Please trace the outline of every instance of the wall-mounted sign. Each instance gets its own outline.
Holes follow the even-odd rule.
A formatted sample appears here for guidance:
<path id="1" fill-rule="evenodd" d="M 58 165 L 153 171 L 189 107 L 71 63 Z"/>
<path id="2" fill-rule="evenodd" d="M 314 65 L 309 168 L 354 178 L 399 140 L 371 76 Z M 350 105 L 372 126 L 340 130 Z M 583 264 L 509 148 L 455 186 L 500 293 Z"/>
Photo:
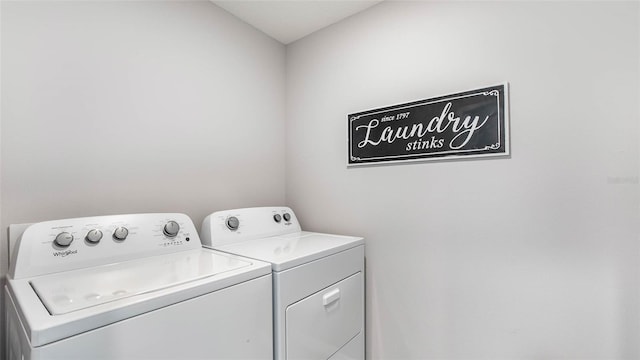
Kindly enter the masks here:
<path id="1" fill-rule="evenodd" d="M 349 128 L 348 133 L 349 158 L 348 165 L 363 165 L 384 162 L 390 162 L 496 156 L 509 155 L 508 83 L 500 85 L 388 107 L 371 110 L 348 115 Z"/>

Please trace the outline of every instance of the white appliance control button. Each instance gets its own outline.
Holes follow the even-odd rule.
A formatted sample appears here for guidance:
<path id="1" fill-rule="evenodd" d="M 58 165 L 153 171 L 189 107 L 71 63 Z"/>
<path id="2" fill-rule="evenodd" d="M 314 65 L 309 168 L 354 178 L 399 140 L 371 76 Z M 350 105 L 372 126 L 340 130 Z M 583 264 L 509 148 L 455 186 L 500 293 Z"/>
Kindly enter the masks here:
<path id="1" fill-rule="evenodd" d="M 180 229 L 180 227 L 178 223 L 174 221 L 168 221 L 165 225 L 163 229 L 163 233 L 168 237 L 176 237 Z"/>
<path id="2" fill-rule="evenodd" d="M 226 227 L 227 225 L 228 229 L 234 231 L 238 229 L 239 225 L 239 219 L 236 217 L 232 217 L 234 216 L 227 218 L 226 223 Z"/>
<path id="3" fill-rule="evenodd" d="M 284 213 L 283 216 L 284 220 L 288 222 L 291 220 L 291 215 L 288 213 Z"/>
<path id="4" fill-rule="evenodd" d="M 74 239 L 73 235 L 68 232 L 63 232 L 58 234 L 55 238 L 54 243 L 59 246 L 64 247 L 66 247 L 70 245 Z"/>
<path id="5" fill-rule="evenodd" d="M 114 230 L 113 235 L 114 239 L 121 241 L 125 240 L 128 235 L 128 229 L 125 227 L 119 227 Z"/>
<path id="6" fill-rule="evenodd" d="M 92 229 L 87 233 L 86 238 L 87 241 L 93 243 L 97 243 L 102 239 L 103 235 L 102 231 L 96 229 Z"/>
<path id="7" fill-rule="evenodd" d="M 275 214 L 273 217 L 275 222 L 280 223 L 282 219 L 281 215 L 279 214 Z"/>

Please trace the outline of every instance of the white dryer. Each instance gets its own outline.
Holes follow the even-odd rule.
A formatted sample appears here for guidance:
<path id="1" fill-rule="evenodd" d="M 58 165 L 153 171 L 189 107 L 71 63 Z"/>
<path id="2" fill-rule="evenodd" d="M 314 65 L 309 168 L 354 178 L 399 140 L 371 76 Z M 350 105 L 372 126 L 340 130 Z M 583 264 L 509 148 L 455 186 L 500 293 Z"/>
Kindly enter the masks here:
<path id="1" fill-rule="evenodd" d="M 7 308 L 8 360 L 71 359 L 272 359 L 271 277 L 270 264 L 203 248 L 192 221 L 187 215 L 171 213 L 104 216 L 51 221 L 34 224 L 25 230 L 15 248 L 5 290 Z"/>
<path id="2" fill-rule="evenodd" d="M 203 246 L 263 261 L 272 263 L 273 278 L 274 354 L 276 359 L 333 359 L 364 359 L 364 240 L 360 237 L 341 236 L 302 231 L 294 212 L 289 207 L 261 207 L 216 212 L 205 218 L 201 231 Z"/>

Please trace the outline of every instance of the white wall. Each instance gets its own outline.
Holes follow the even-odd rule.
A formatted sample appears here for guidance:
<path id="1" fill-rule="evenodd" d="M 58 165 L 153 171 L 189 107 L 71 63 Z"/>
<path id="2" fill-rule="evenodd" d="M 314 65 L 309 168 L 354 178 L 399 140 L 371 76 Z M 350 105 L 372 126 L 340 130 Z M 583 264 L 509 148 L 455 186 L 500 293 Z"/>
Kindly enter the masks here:
<path id="1" fill-rule="evenodd" d="M 639 3 L 635 2 L 387 2 L 287 46 L 287 201 L 307 229 L 361 235 L 367 238 L 367 352 L 370 359 L 640 359 L 640 244 L 638 240 L 640 77 Z M 346 169 L 346 114 L 505 82 L 511 83 L 511 115 L 512 157 L 505 159 L 441 162 Z"/>
<path id="2" fill-rule="evenodd" d="M 198 228 L 204 216 L 216 210 L 284 203 L 284 93 L 285 50 L 283 45 L 271 39 L 207 1 L 128 1 L 120 2 L 2 1 L 1 34 L 2 57 L 1 188 L 1 218 L 0 276 L 6 271 L 6 229 L 9 224 L 70 217 L 137 212 L 184 212 L 192 217 Z"/>

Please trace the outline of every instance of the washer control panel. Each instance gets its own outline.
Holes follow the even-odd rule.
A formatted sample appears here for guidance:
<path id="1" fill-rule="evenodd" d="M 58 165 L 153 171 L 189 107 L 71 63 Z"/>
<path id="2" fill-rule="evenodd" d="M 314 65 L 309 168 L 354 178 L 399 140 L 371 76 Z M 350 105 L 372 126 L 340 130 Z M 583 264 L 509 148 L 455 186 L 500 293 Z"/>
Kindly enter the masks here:
<path id="1" fill-rule="evenodd" d="M 220 211 L 213 213 L 206 217 L 202 225 L 201 238 L 204 246 L 213 247 L 243 241 L 267 237 L 287 234 L 301 231 L 300 225 L 293 211 L 287 207 L 259 207 L 255 208 L 250 208 Z"/>
<path id="2" fill-rule="evenodd" d="M 49 221 L 34 224 L 27 228 L 17 243 L 9 275 L 14 279 L 93 266 L 105 265 L 144 257 L 200 248 L 201 243 L 193 223 L 187 215 L 174 213 L 102 216 Z"/>

